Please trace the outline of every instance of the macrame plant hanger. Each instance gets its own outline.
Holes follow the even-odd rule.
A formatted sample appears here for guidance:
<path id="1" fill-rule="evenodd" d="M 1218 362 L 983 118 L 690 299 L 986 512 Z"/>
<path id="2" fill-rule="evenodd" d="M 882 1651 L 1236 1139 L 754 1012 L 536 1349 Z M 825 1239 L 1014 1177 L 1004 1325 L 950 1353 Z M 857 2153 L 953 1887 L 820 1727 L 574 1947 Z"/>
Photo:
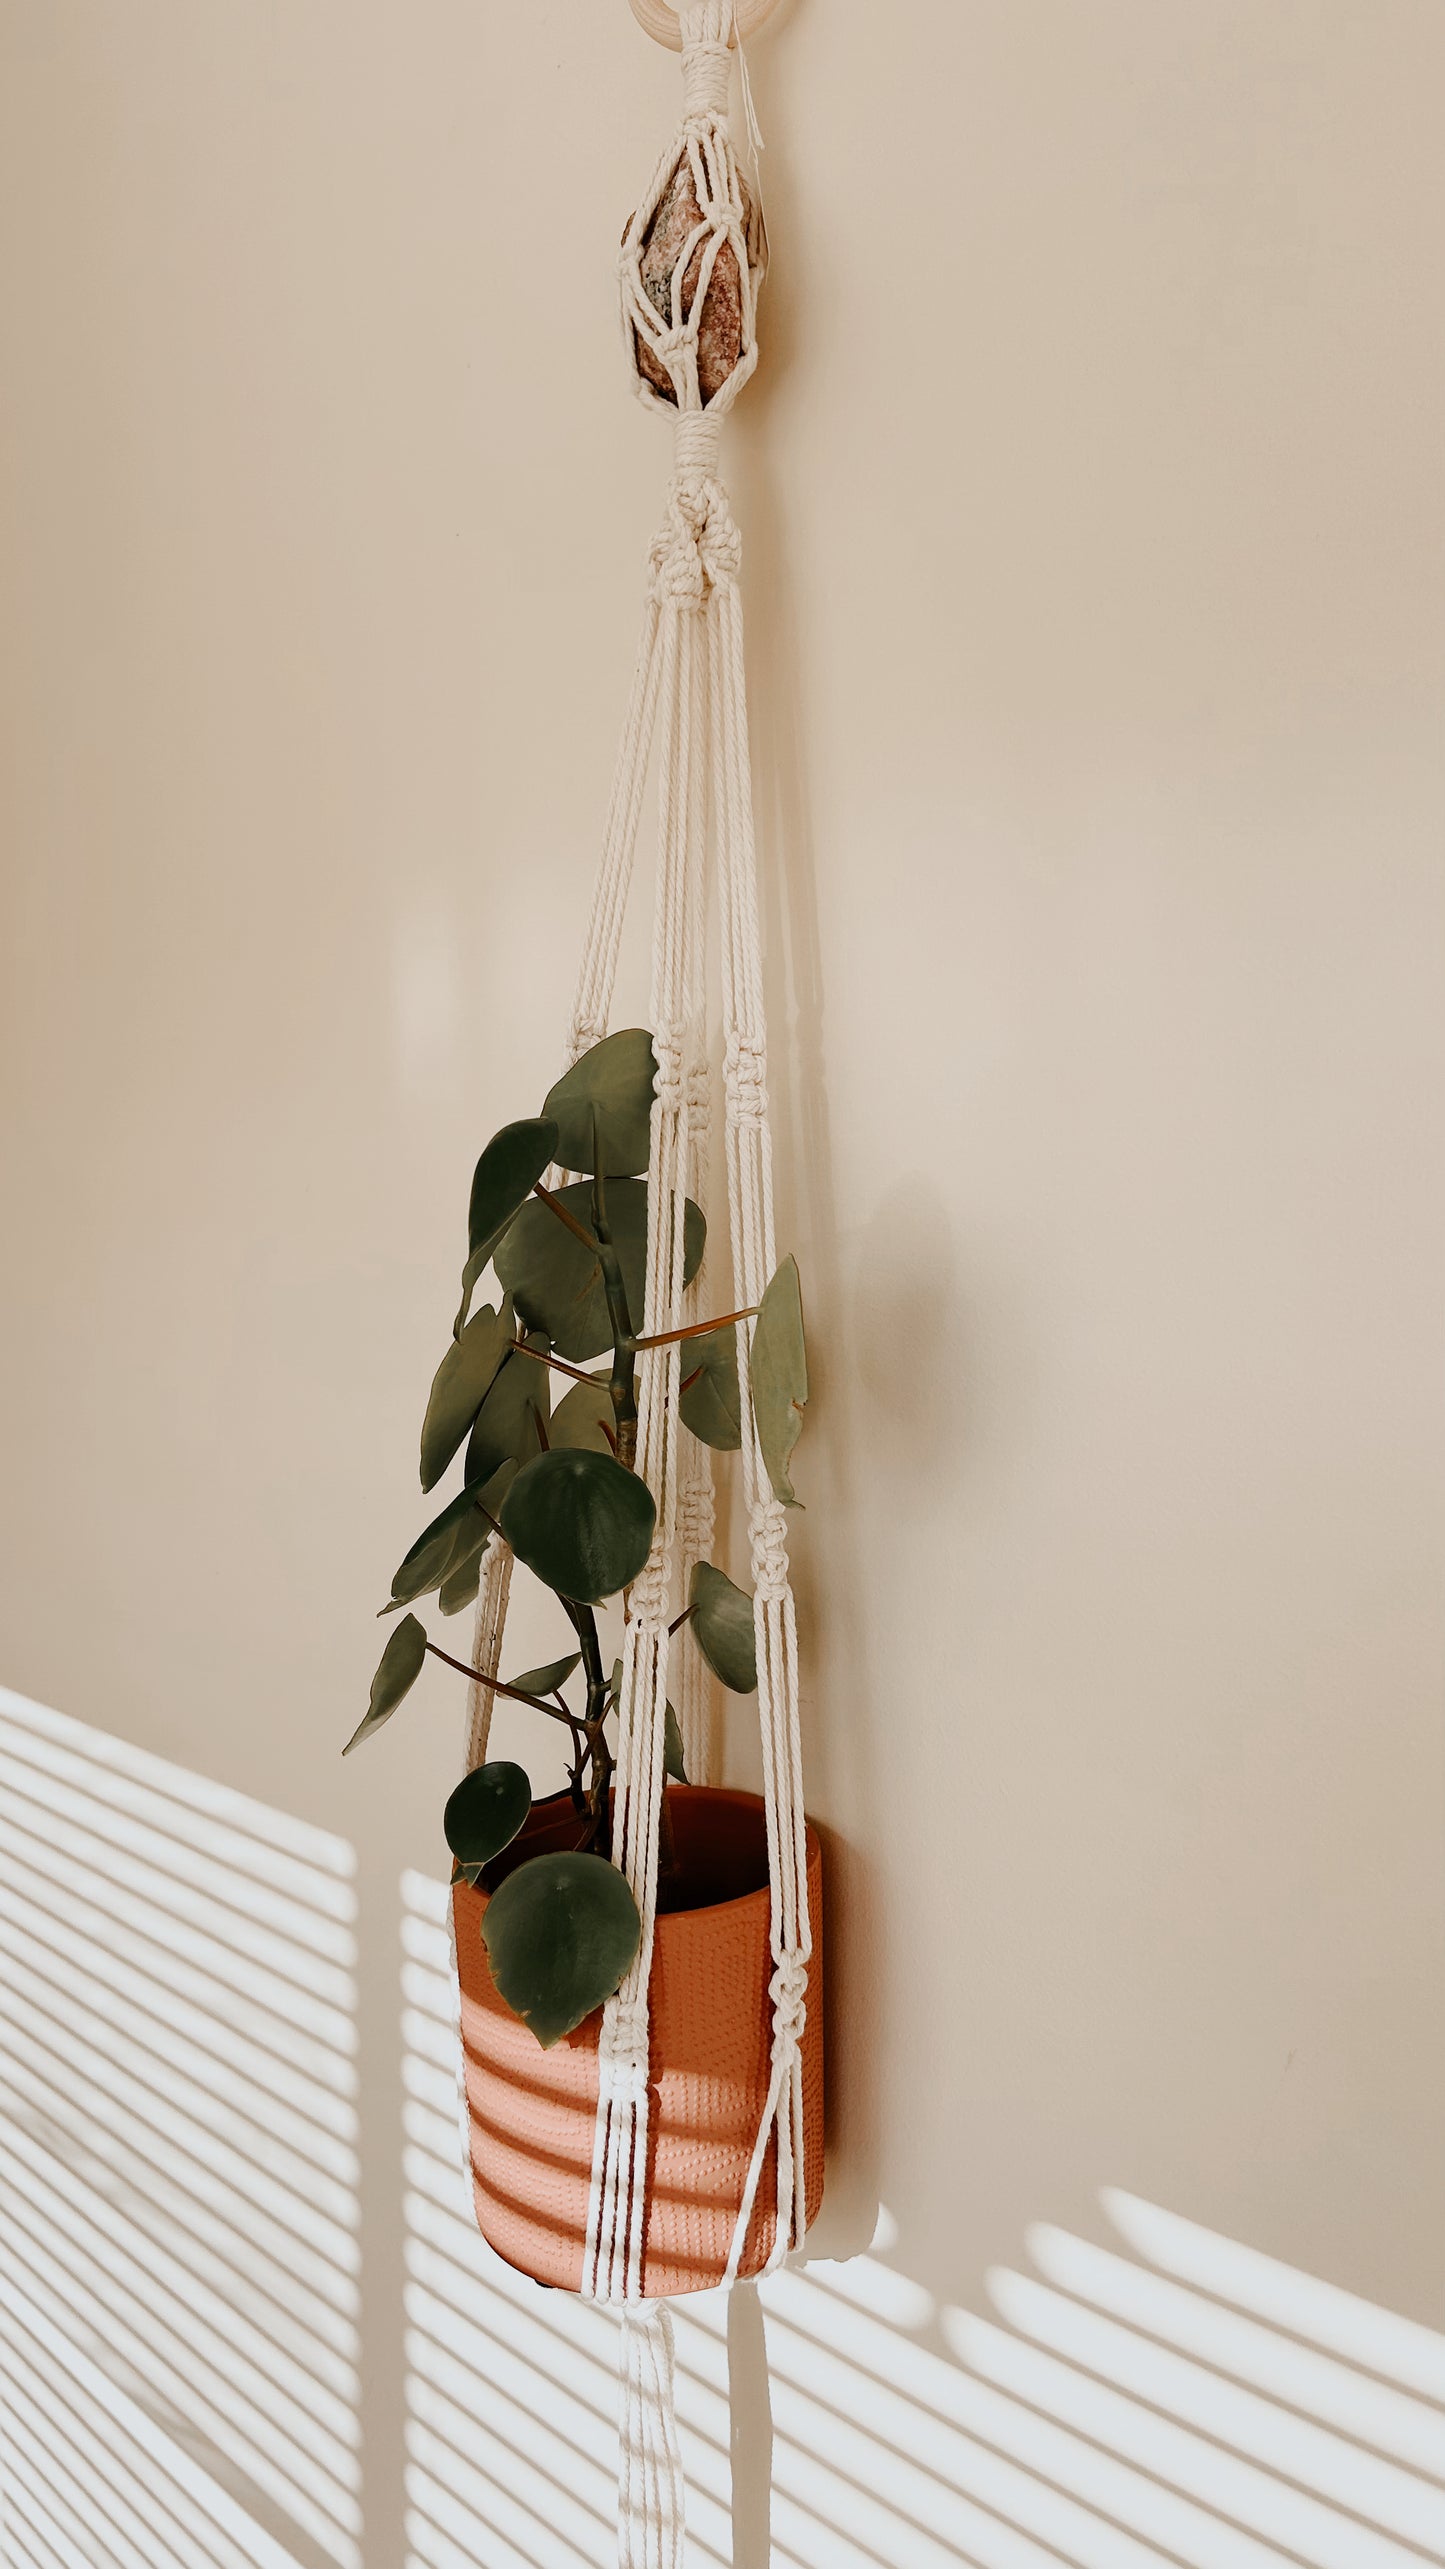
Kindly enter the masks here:
<path id="1" fill-rule="evenodd" d="M 711 1130 L 704 962 L 711 854 L 716 856 L 720 926 L 725 1156 L 735 1309 L 756 1307 L 775 1266 L 771 1149 L 737 531 L 717 469 L 720 423 L 757 363 L 756 304 L 765 260 L 761 218 L 740 175 L 727 121 L 734 0 L 693 0 L 679 12 L 684 110 L 625 233 L 620 263 L 623 336 L 643 403 L 673 420 L 676 456 L 662 525 L 650 548 L 645 609 L 563 1067 L 607 1033 L 636 844 L 654 750 L 659 779 L 658 862 L 649 1016 L 658 1068 L 651 1118 L 645 1335 L 675 1330 L 696 1313 L 697 1285 L 684 1286 L 684 1206 L 703 1191 Z M 633 1967 L 604 2012 L 583 2292 L 620 2308 L 619 2569 L 682 2569 L 684 2495 L 673 2399 L 673 2338 L 667 2302 L 644 2300 L 642 2233 L 649 2116 L 649 1981 L 656 1915 L 670 1624 L 715 1536 L 711 1453 L 677 1420 L 681 1357 L 677 1342 L 641 1353 L 637 1463 L 657 1502 L 654 1547 L 628 1598 L 619 1707 L 613 1851 L 640 1909 L 643 1938 Z M 777 2211 L 769 2268 L 802 2242 L 806 2226 L 802 2044 L 811 1942 L 799 1725 L 797 1642 L 784 1516 L 759 1451 L 748 1382 L 751 1331 L 740 1323 L 741 1464 L 753 1590 L 771 1919 L 771 2077 L 723 2281 L 738 2276 L 763 2168 L 775 2143 Z M 473 1667 L 498 1675 L 513 1556 L 495 1535 L 485 1558 L 477 1603 Z M 678 1707 L 689 1777 L 705 1780 L 711 1685 L 699 1652 L 682 1650 Z M 467 1769 L 486 1759 L 493 1692 L 477 1680 L 468 1693 Z M 674 21 L 661 0 L 632 0 L 642 22 L 665 34 Z M 742 23 L 764 13 L 750 0 Z"/>

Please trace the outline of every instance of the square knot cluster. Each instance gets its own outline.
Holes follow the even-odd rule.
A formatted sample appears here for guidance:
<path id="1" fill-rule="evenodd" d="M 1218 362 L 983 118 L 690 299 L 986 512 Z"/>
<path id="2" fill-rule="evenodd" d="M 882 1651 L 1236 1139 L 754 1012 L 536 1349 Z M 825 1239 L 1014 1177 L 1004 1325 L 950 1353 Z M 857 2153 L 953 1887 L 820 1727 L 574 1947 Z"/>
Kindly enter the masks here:
<path id="1" fill-rule="evenodd" d="M 687 110 L 624 231 L 619 263 L 624 341 L 639 396 L 648 404 L 686 413 L 728 407 L 757 362 L 756 308 L 765 266 L 765 237 L 758 209 L 740 174 L 726 120 L 727 46 L 691 46 L 684 58 Z"/>
<path id="2" fill-rule="evenodd" d="M 740 1124 L 762 1124 L 766 1114 L 766 1055 L 763 1040 L 738 1033 L 729 1037 L 725 1057 L 725 1072 L 735 1119 Z"/>
<path id="3" fill-rule="evenodd" d="M 770 1493 L 766 1498 L 755 1501 L 749 1512 L 751 1554 L 756 1594 L 765 1604 L 782 1600 L 788 1592 L 789 1576 L 785 1515 L 782 1504 Z"/>
<path id="4" fill-rule="evenodd" d="M 605 1012 L 587 1013 L 574 1013 L 569 1027 L 566 1046 L 566 1057 L 569 1064 L 574 1063 L 604 1039 L 608 1031 L 608 1020 Z"/>
<path id="5" fill-rule="evenodd" d="M 769 1992 L 774 2012 L 774 2025 L 772 2055 L 774 2061 L 791 2056 L 801 2042 L 806 2020 L 806 2000 L 808 1981 L 808 1958 L 791 1948 L 780 1959 L 770 1981 Z"/>
<path id="6" fill-rule="evenodd" d="M 654 1093 L 656 1103 L 665 1112 L 676 1112 L 681 1108 L 684 1094 L 684 1057 L 681 1037 L 675 1027 L 659 1024 L 653 1028 L 652 1042 L 656 1066 Z"/>
<path id="7" fill-rule="evenodd" d="M 599 2040 L 599 2060 L 609 2072 L 614 2095 L 623 2087 L 640 2096 L 647 2090 L 650 2030 L 648 2002 L 645 1996 L 613 1999 L 605 2010 Z"/>
<path id="8" fill-rule="evenodd" d="M 741 540 L 721 483 L 711 477 L 673 481 L 663 527 L 652 543 L 649 559 L 653 595 L 680 606 L 701 608 L 711 588 L 736 580 L 741 562 Z"/>
<path id="9" fill-rule="evenodd" d="M 632 1621 L 638 1626 L 640 1635 L 656 1640 L 666 1631 L 669 1618 L 669 1568 L 655 1543 L 654 1549 L 629 1590 L 629 1610 Z"/>

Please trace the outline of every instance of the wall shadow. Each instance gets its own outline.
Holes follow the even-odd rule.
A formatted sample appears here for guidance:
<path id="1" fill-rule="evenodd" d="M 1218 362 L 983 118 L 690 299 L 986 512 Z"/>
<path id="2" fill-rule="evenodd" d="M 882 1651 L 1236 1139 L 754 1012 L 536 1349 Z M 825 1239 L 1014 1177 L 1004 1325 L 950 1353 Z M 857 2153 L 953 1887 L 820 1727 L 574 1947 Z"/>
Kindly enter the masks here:
<path id="1" fill-rule="evenodd" d="M 345 1842 L 101 1732 L 0 1689 L 0 2555 L 11 2569 L 361 2569 L 354 1860 Z"/>
<path id="2" fill-rule="evenodd" d="M 352 1852 L 340 1841 L 17 1697 L 0 1692 L 0 2557 L 13 2569 L 361 2569 Z M 1445 2337 L 1137 2196 L 1104 2188 L 1098 2237 L 1037 2223 L 971 2310 L 943 2303 L 893 2262 L 898 2231 L 885 2212 L 866 2255 L 809 2263 L 731 2297 L 709 2291 L 675 2305 L 691 2565 L 744 2569 L 1392 2569 L 1445 2560 Z M 406 2569 L 613 2569 L 617 2323 L 610 2312 L 531 2284 L 488 2251 L 471 2218 L 458 2089 L 459 2045 L 443 1882 L 410 1872 L 401 1880 Z"/>
<path id="3" fill-rule="evenodd" d="M 1019 2264 L 986 2277 L 987 2312 L 947 2306 L 890 2262 L 897 2226 L 882 2213 L 869 2253 L 841 2262 L 815 2260 L 729 2299 L 712 2291 L 676 2302 L 679 2412 L 688 2474 L 688 2560 L 735 2569 L 1092 2569 L 1410 2569 L 1445 2558 L 1445 2337 L 1132 2195 L 1106 2188 L 1100 2197 L 1107 2246 L 1046 2223 L 1029 2229 Z M 442 1882 L 410 1873 L 403 1882 L 408 2569 L 612 2569 L 615 2463 L 614 2319 L 606 2311 L 530 2284 L 491 2254 L 472 2223 L 457 2087 L 458 2039 Z M 749 2395 L 729 2430 L 729 2374 L 740 2362 Z"/>

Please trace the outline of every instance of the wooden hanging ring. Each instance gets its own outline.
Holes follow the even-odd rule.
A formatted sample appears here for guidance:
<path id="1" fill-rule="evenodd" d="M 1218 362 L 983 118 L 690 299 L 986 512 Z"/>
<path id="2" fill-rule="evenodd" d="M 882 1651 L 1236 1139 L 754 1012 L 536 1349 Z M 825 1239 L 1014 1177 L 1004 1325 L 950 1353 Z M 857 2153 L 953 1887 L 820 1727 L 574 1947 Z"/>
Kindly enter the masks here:
<path id="1" fill-rule="evenodd" d="M 666 0 L 629 0 L 634 16 L 649 35 L 673 51 L 681 51 L 682 39 L 677 12 Z M 777 0 L 735 0 L 733 42 L 750 37 L 762 26 L 777 4 Z"/>

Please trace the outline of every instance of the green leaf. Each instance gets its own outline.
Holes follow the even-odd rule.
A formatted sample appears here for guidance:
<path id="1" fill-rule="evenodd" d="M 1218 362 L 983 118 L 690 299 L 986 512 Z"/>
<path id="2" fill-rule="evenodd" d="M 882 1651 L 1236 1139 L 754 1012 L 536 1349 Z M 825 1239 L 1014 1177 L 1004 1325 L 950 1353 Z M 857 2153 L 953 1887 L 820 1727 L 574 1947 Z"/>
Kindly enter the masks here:
<path id="1" fill-rule="evenodd" d="M 463 1294 L 453 1333 L 459 1337 L 465 1324 L 473 1289 L 511 1220 L 557 1153 L 557 1129 L 547 1116 L 507 1125 L 489 1142 L 478 1161 L 473 1177 L 469 1211 L 469 1254 L 463 1274 Z"/>
<path id="2" fill-rule="evenodd" d="M 452 1616 L 464 1610 L 474 1602 L 478 1593 L 485 1546 L 485 1541 L 447 1572 L 441 1583 L 438 1595 L 438 1605 L 443 1615 Z M 483 1536 L 489 1530 L 483 1527 Z"/>
<path id="3" fill-rule="evenodd" d="M 757 1683 L 756 1653 L 753 1600 L 712 1565 L 701 1561 L 694 1566 L 690 1592 L 691 1628 L 706 1661 L 724 1686 L 744 1696 L 755 1691 Z"/>
<path id="4" fill-rule="evenodd" d="M 553 1448 L 570 1448 L 611 1454 L 615 1452 L 615 1423 L 608 1376 L 602 1373 L 586 1382 L 574 1384 L 554 1411 L 549 1428 L 549 1441 Z"/>
<path id="5" fill-rule="evenodd" d="M 481 1505 L 462 1519 L 455 1537 L 443 1585 L 457 1584 L 458 1595 L 463 1577 L 474 1573 L 473 1596 L 479 1583 L 481 1562 L 507 1490 L 516 1474 L 517 1464 L 508 1458 L 482 1487 L 479 1494 Z"/>
<path id="6" fill-rule="evenodd" d="M 794 1257 L 784 1259 L 766 1288 L 753 1332 L 750 1373 L 753 1406 L 763 1458 L 775 1496 L 785 1505 L 799 1505 L 789 1477 L 789 1462 L 801 1432 L 809 1392 L 799 1274 Z"/>
<path id="7" fill-rule="evenodd" d="M 515 1336 L 515 1318 L 510 1298 L 504 1298 L 499 1311 L 484 1305 L 447 1350 L 433 1380 L 421 1434 L 421 1487 L 429 1492 L 441 1478 L 473 1422 Z"/>
<path id="8" fill-rule="evenodd" d="M 657 1068 L 650 1035 L 644 1028 L 615 1032 L 594 1046 L 555 1084 L 544 1103 L 544 1114 L 555 1119 L 560 1138 L 554 1155 L 564 1169 L 591 1172 L 595 1168 L 593 1115 L 597 1118 L 604 1177 L 643 1175 L 649 1166 L 650 1114 Z"/>
<path id="9" fill-rule="evenodd" d="M 682 1421 L 701 1441 L 718 1450 L 736 1450 L 742 1445 L 742 1418 L 736 1326 L 731 1325 L 683 1343 L 681 1350 L 681 1391 L 679 1405 Z"/>
<path id="10" fill-rule="evenodd" d="M 482 1484 L 471 1480 L 428 1525 L 404 1557 L 391 1582 L 391 1603 L 405 1604 L 439 1586 L 453 1563 L 452 1556 L 459 1532 L 469 1516 L 474 1517 L 484 1540 L 487 1528 L 476 1512 L 476 1501 L 482 1494 Z M 471 1547 L 469 1542 L 463 1557 L 468 1557 Z"/>
<path id="11" fill-rule="evenodd" d="M 425 1630 L 419 1619 L 409 1613 L 390 1635 L 372 1681 L 368 1710 L 342 1752 L 347 1754 L 384 1723 L 412 1687 L 423 1665 L 427 1646 Z"/>
<path id="12" fill-rule="evenodd" d="M 513 1472 L 498 1470 L 486 1481 L 470 1477 L 464 1487 L 423 1531 L 405 1557 L 392 1580 L 391 1607 L 408 1603 L 433 1589 L 483 1547 L 491 1530 L 487 1517 L 496 1517 Z"/>
<path id="13" fill-rule="evenodd" d="M 445 1806 L 443 1824 L 446 1841 L 457 1862 L 474 1883 L 479 1870 L 515 1838 L 530 1812 L 533 1797 L 525 1769 L 509 1761 L 492 1761 L 471 1771 L 451 1794 Z"/>
<path id="14" fill-rule="evenodd" d="M 469 1482 L 494 1473 L 504 1461 L 525 1464 L 543 1450 L 538 1419 L 546 1429 L 550 1406 L 550 1373 L 547 1366 L 515 1351 L 503 1361 L 476 1417 L 463 1469 Z M 532 1332 L 528 1343 L 544 1348 L 546 1342 Z"/>
<path id="15" fill-rule="evenodd" d="M 527 2023 L 546 2049 L 568 2034 L 615 1991 L 638 1951 L 642 1929 L 635 1902 L 622 1873 L 601 1857 L 586 1853 L 541 1854 L 518 1865 L 488 1901 L 481 1929 L 496 1986 L 505 2003 Z"/>
<path id="16" fill-rule="evenodd" d="M 608 1456 L 567 1449 L 544 1453 L 519 1471 L 501 1511 L 503 1532 L 519 1558 L 556 1593 L 576 1603 L 597 1604 L 626 1586 L 639 1573 L 649 1554 L 656 1508 L 644 1481 Z"/>
<path id="17" fill-rule="evenodd" d="M 558 1690 L 579 1664 L 581 1653 L 576 1652 L 554 1662 L 527 1672 L 508 1681 L 513 1686 L 524 1693 L 536 1696 L 546 1696 Z"/>
<path id="18" fill-rule="evenodd" d="M 547 1205 L 535 1199 L 523 1207 L 497 1252 L 497 1271 L 527 1325 L 544 1331 L 558 1353 L 574 1362 L 585 1362 L 612 1348 L 611 1326 L 596 1252 L 559 1221 Z M 633 1328 L 641 1334 L 645 1316 L 647 1185 L 643 1180 L 621 1177 L 607 1186 L 607 1219 L 618 1254 Z M 685 1216 L 685 1273 L 689 1281 L 701 1262 L 707 1229 L 700 1209 L 689 1201 Z M 591 1185 L 583 1179 L 558 1191 L 558 1201 L 590 1232 Z"/>

